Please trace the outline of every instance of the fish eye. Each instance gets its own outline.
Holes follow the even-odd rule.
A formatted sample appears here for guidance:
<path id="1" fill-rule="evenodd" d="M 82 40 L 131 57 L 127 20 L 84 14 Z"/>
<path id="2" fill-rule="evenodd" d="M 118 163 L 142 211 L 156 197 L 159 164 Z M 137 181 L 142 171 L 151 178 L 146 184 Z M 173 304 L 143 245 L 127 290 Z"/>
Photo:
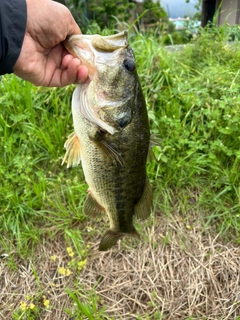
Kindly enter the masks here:
<path id="1" fill-rule="evenodd" d="M 133 60 L 129 58 L 127 59 L 125 59 L 123 63 L 127 71 L 132 72 L 135 68 L 135 64 L 134 60 Z"/>

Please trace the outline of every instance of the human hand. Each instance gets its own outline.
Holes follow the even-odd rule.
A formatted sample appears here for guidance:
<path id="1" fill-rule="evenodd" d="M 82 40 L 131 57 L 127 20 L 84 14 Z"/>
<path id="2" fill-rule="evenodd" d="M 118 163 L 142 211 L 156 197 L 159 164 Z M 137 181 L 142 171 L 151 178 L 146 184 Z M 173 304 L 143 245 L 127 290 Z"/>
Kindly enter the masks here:
<path id="1" fill-rule="evenodd" d="M 14 67 L 14 74 L 38 86 L 50 86 L 59 87 L 74 83 L 83 82 L 87 79 L 88 71 L 86 67 L 82 65 L 79 59 L 75 58 L 67 52 L 62 43 L 68 35 L 77 34 L 81 33 L 69 10 L 63 5 L 54 1 L 48 0 L 26 0 L 27 6 L 27 21 L 26 30 L 21 51 L 18 59 Z"/>

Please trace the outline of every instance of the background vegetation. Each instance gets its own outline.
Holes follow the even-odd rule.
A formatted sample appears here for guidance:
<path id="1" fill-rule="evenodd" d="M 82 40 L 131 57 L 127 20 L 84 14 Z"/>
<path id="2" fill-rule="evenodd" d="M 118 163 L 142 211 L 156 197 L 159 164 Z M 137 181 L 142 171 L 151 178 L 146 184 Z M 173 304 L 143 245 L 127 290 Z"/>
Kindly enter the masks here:
<path id="1" fill-rule="evenodd" d="M 81 27 L 84 33 L 86 29 L 89 24 L 96 23 L 102 28 L 106 27 L 110 29 L 117 27 L 117 20 L 122 21 L 129 22 L 129 19 L 133 18 L 134 19 L 139 17 L 142 13 L 146 11 L 146 14 L 142 18 L 142 23 L 155 23 L 162 19 L 166 22 L 167 14 L 161 5 L 160 1 L 146 0 L 140 2 L 125 0 L 119 0 L 116 2 L 109 0 L 99 0 L 95 1 L 81 0 L 60 0 L 60 2 L 68 6 L 75 18 L 78 23 Z"/>
<path id="2" fill-rule="evenodd" d="M 222 241 L 230 241 L 236 244 L 240 243 L 240 125 L 240 73 L 240 54 L 238 42 L 230 46 L 228 42 L 230 35 L 227 26 L 217 28 L 213 27 L 202 30 L 195 40 L 181 51 L 170 51 L 163 47 L 164 35 L 156 36 L 151 30 L 147 33 L 134 33 L 132 28 L 129 41 L 135 52 L 139 75 L 147 104 L 152 132 L 161 138 L 160 146 L 154 148 L 157 160 L 148 164 L 148 174 L 155 191 L 155 214 L 161 212 L 167 219 L 178 208 L 181 218 L 186 221 L 191 218 L 189 212 L 199 212 L 204 222 L 204 228 L 211 226 L 213 233 L 220 233 Z M 11 270 L 18 269 L 18 258 L 34 257 L 36 250 L 48 243 L 55 243 L 60 236 L 65 247 L 73 247 L 80 259 L 72 262 L 71 269 L 80 272 L 88 255 L 85 239 L 101 234 L 105 228 L 100 224 L 97 230 L 90 227 L 92 222 L 83 215 L 81 210 L 87 190 L 81 167 L 70 169 L 60 165 L 64 152 L 63 146 L 67 137 L 72 131 L 72 123 L 70 105 L 74 86 L 58 89 L 38 88 L 11 75 L 1 77 L 0 86 L 0 151 L 0 245 L 2 257 L 8 256 L 7 265 Z M 38 306 L 34 309 L 20 304 L 19 308 L 12 311 L 13 319 L 38 319 L 47 308 L 47 301 L 39 288 Z M 75 319 L 98 319 L 95 314 L 104 314 L 104 309 L 97 309 L 94 289 L 89 295 L 91 307 L 82 305 L 73 292 L 69 291 L 69 297 L 76 302 L 75 308 L 78 315 Z M 86 32 L 108 34 L 115 32 L 92 25 Z M 65 275 L 69 272 L 65 269 L 60 271 Z M 83 228 L 83 221 L 89 226 Z"/>
<path id="3" fill-rule="evenodd" d="M 58 1 L 68 6 L 79 25 L 83 33 L 87 32 L 89 24 L 96 24 L 102 31 L 104 28 L 111 29 L 119 29 L 123 28 L 123 23 L 134 23 L 138 30 L 148 30 L 155 31 L 156 36 L 165 33 L 165 37 L 161 39 L 162 43 L 169 44 L 187 43 L 196 31 L 196 26 L 194 22 L 202 19 L 200 17 L 200 12 L 194 16 L 191 22 L 192 23 L 186 22 L 184 29 L 176 31 L 174 23 L 170 22 L 168 19 L 167 13 L 161 5 L 161 1 L 146 0 L 140 1 L 142 2 L 127 0 L 119 0 L 116 2 L 109 0 L 99 0 L 95 1 L 81 0 L 60 0 Z M 200 3 L 197 3 L 197 9 L 200 10 Z M 171 33 L 171 37 L 167 36 Z"/>

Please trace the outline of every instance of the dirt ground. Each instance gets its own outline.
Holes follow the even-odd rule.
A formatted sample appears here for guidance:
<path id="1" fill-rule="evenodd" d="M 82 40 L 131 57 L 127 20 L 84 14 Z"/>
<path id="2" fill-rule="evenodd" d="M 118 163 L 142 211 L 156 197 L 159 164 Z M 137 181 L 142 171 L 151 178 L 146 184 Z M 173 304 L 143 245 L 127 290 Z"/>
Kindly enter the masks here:
<path id="1" fill-rule="evenodd" d="M 68 276 L 60 275 L 58 271 L 60 267 L 67 267 L 69 257 L 64 249 L 65 244 L 61 237 L 56 238 L 54 243 L 47 241 L 40 245 L 35 259 L 18 259 L 18 268 L 14 270 L 10 269 L 7 262 L 8 257 L 3 256 L 0 260 L 0 319 L 12 319 L 11 315 L 14 310 L 18 310 L 21 303 L 28 296 L 40 296 L 39 301 L 35 298 L 34 303 L 40 305 L 42 297 L 50 301 L 50 308 L 41 311 L 39 319 L 46 320 L 88 319 L 83 316 L 72 317 L 65 312 L 64 308 L 73 309 L 73 303 L 66 292 L 66 287 L 74 290 L 78 289 L 79 299 L 84 303 L 89 303 L 89 294 L 96 292 L 98 299 L 98 309 L 105 307 L 105 319 L 139 319 L 139 315 L 144 319 L 206 319 L 210 320 L 223 319 L 240 319 L 240 246 L 229 243 L 223 243 L 218 235 L 210 229 L 203 231 L 203 227 L 197 217 L 187 222 L 179 215 L 168 218 L 158 215 L 141 230 L 142 241 L 126 239 L 120 242 L 109 252 L 101 253 L 97 249 L 100 236 L 88 240 L 90 247 L 86 265 L 80 272 L 72 273 Z M 57 256 L 56 260 L 52 260 L 52 256 Z"/>

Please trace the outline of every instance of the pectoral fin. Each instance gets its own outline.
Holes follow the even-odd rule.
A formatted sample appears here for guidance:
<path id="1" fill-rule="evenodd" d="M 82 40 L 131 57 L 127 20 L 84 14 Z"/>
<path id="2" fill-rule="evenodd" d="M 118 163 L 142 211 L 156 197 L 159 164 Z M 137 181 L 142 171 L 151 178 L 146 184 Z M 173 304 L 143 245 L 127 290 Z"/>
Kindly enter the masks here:
<path id="1" fill-rule="evenodd" d="M 83 207 L 83 213 L 88 216 L 89 215 L 93 217 L 95 217 L 101 215 L 105 213 L 105 209 L 97 202 L 91 194 L 90 191 L 87 196 L 86 200 Z"/>
<path id="2" fill-rule="evenodd" d="M 145 219 L 151 214 L 152 208 L 153 195 L 151 186 L 150 185 L 148 178 L 147 177 L 145 184 L 142 196 L 138 203 L 135 205 L 134 210 L 134 215 L 138 217 L 139 218 Z"/>
<path id="3" fill-rule="evenodd" d="M 99 149 L 107 158 L 111 160 L 113 164 L 117 166 L 117 164 L 123 165 L 123 160 L 120 154 L 121 153 L 118 153 L 114 146 L 109 142 L 105 136 L 101 131 L 97 131 L 94 137 L 90 137 L 91 140 L 96 143 L 96 144 L 99 148 Z"/>
<path id="4" fill-rule="evenodd" d="M 80 143 L 79 139 L 75 133 L 74 131 L 72 134 L 70 134 L 67 140 L 64 145 L 66 152 L 62 162 L 62 166 L 64 162 L 67 161 L 67 168 L 76 166 L 80 163 L 81 159 L 80 150 Z"/>

